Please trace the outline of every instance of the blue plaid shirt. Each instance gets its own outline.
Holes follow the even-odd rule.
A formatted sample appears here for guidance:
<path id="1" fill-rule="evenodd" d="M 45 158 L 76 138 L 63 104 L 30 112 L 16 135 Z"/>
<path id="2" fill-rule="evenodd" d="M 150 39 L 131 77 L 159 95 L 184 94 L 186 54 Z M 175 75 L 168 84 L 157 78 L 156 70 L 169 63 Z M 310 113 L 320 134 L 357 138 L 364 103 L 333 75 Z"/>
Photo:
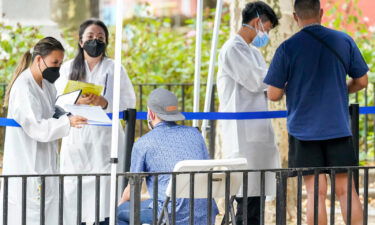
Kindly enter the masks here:
<path id="1" fill-rule="evenodd" d="M 173 171 L 175 164 L 180 161 L 185 160 L 200 160 L 209 159 L 208 152 L 204 141 L 200 133 L 196 128 L 178 125 L 173 122 L 161 122 L 155 126 L 155 128 L 143 136 L 134 144 L 131 161 L 131 172 L 169 172 Z M 189 199 L 177 199 L 176 204 L 176 224 L 189 224 Z M 195 199 L 194 225 L 205 225 L 207 220 L 207 199 Z M 170 175 L 158 175 L 158 198 L 159 212 L 160 214 L 166 196 L 165 193 L 170 179 Z M 153 175 L 146 178 L 147 187 L 151 197 L 153 196 Z M 215 202 L 213 202 L 213 225 L 215 221 L 214 218 L 218 212 Z"/>

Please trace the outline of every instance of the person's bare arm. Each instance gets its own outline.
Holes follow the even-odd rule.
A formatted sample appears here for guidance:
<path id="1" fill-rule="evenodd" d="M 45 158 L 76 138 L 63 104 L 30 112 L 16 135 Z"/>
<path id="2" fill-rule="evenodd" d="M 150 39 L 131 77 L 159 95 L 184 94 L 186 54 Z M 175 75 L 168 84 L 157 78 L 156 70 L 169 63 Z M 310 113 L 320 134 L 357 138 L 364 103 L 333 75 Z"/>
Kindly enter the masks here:
<path id="1" fill-rule="evenodd" d="M 273 86 L 268 86 L 267 92 L 267 96 L 269 100 L 274 101 L 278 101 L 282 99 L 284 92 L 284 90 Z"/>
<path id="2" fill-rule="evenodd" d="M 348 81 L 347 85 L 349 94 L 357 92 L 367 87 L 368 83 L 368 76 L 367 74 L 359 78 L 354 78 Z"/>
<path id="3" fill-rule="evenodd" d="M 130 185 L 127 185 L 127 186 L 123 192 L 122 197 L 118 205 L 120 205 L 125 202 L 130 200 Z"/>

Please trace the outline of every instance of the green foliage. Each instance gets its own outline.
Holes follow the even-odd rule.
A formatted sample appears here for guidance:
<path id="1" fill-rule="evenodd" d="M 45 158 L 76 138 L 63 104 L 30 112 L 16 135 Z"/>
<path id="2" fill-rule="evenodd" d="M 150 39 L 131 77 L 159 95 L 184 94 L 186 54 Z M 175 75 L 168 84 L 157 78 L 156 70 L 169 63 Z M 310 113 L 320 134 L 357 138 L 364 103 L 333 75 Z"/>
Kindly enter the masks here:
<path id="1" fill-rule="evenodd" d="M 366 62 L 370 67 L 370 71 L 369 75 L 371 83 L 375 83 L 375 42 L 375 33 L 370 31 L 368 26 L 365 22 L 361 11 L 357 6 L 358 0 L 338 0 L 340 1 L 330 2 L 330 9 L 326 13 L 327 21 L 328 21 L 326 25 L 335 29 L 343 31 L 347 33 L 352 37 L 353 37 L 362 53 L 363 56 Z"/>
<path id="2" fill-rule="evenodd" d="M 168 18 L 163 19 L 147 18 L 133 18 L 128 20 L 124 21 L 125 29 L 125 39 L 124 44 L 125 48 L 123 52 L 123 63 L 132 79 L 133 83 L 192 83 L 194 74 L 195 52 L 195 19 L 186 20 L 186 25 L 177 29 L 172 27 L 171 20 Z M 207 77 L 209 56 L 213 26 L 213 10 L 210 14 L 205 16 L 203 28 L 204 31 L 202 49 L 202 74 L 203 80 Z M 222 21 L 221 32 L 218 45 L 221 46 L 229 35 L 229 13 L 225 12 Z"/>
<path id="3" fill-rule="evenodd" d="M 25 27 L 18 24 L 15 26 L 4 25 L 3 23 L 0 23 L 0 83 L 5 83 L 9 80 L 13 73 L 15 68 L 23 54 L 31 49 L 38 39 L 42 38 L 39 31 L 37 27 Z"/>
<path id="4" fill-rule="evenodd" d="M 179 83 L 193 83 L 194 78 L 195 58 L 195 18 L 186 20 L 185 19 L 183 27 L 173 27 L 173 21 L 169 18 L 134 17 L 123 21 L 124 26 L 122 58 L 122 64 L 126 69 L 133 84 L 142 84 L 149 83 L 156 84 Z M 214 22 L 214 10 L 207 10 L 204 16 L 202 46 L 202 54 L 201 80 L 204 84 L 207 77 L 211 45 L 211 41 Z M 228 7 L 224 7 L 221 24 L 219 37 L 218 46 L 222 46 L 224 42 L 228 39 L 230 30 L 229 24 L 230 16 Z M 65 40 L 71 48 L 66 52 L 67 58 L 72 58 L 76 52 L 69 50 L 76 48 L 78 34 L 67 31 L 63 35 Z M 109 45 L 107 49 L 108 56 L 114 57 L 115 35 L 115 27 L 109 27 L 110 33 Z M 193 103 L 192 88 L 188 86 L 185 90 L 186 102 L 186 111 L 191 111 Z M 154 87 L 150 86 L 149 88 L 144 88 L 143 102 L 145 102 L 148 94 Z M 178 96 L 181 101 L 182 93 L 180 86 L 178 89 L 172 89 Z M 202 88 L 201 95 L 204 96 L 205 89 Z M 137 96 L 138 103 L 140 103 L 140 96 Z M 137 86 L 136 92 L 140 91 Z"/>
<path id="5" fill-rule="evenodd" d="M 126 41 L 124 41 L 123 62 L 133 83 L 155 83 L 159 84 L 166 83 L 193 83 L 194 78 L 195 58 L 195 19 L 186 20 L 184 26 L 176 29 L 172 27 L 171 20 L 167 18 L 163 19 L 147 18 L 133 18 L 125 21 L 124 20 Z M 212 10 L 204 16 L 202 47 L 202 57 L 201 78 L 203 84 L 206 80 L 208 71 L 212 34 L 214 21 L 214 11 Z M 218 44 L 221 47 L 229 36 L 229 22 L 230 18 L 228 9 L 225 9 L 222 19 Z M 188 96 L 186 104 L 187 108 L 185 110 L 192 111 L 192 88 L 188 88 L 185 94 Z M 201 96 L 205 96 L 203 87 L 201 91 Z M 181 97 L 181 93 L 179 89 L 176 93 Z"/>

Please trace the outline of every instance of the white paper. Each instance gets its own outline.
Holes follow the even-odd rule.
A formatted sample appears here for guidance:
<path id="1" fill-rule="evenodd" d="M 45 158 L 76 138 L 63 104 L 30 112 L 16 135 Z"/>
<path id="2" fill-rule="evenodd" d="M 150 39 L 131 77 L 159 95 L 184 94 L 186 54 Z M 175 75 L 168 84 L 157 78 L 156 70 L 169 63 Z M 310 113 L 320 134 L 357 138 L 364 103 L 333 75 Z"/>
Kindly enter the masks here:
<path id="1" fill-rule="evenodd" d="M 73 92 L 61 95 L 57 97 L 55 104 L 56 105 L 62 108 L 66 111 L 69 111 L 64 107 L 67 105 L 74 105 L 76 102 L 81 92 L 81 90 L 78 90 Z"/>
<path id="2" fill-rule="evenodd" d="M 77 105 L 65 105 L 66 110 L 74 115 L 78 115 L 84 117 L 88 120 L 88 124 L 95 125 L 111 125 L 111 121 L 110 119 L 105 112 L 100 106 Z"/>

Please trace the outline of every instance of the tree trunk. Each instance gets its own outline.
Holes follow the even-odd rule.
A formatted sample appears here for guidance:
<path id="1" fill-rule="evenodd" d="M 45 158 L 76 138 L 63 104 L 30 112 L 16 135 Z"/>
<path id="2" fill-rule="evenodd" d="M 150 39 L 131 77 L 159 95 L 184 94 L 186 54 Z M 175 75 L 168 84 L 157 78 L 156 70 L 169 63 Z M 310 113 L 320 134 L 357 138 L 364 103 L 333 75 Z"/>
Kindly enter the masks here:
<path id="1" fill-rule="evenodd" d="M 51 0 L 51 11 L 52 13 L 51 18 L 58 24 L 60 28 L 69 30 L 78 31 L 79 25 L 85 20 L 89 18 L 94 17 L 99 18 L 99 0 L 82 0 L 78 1 L 74 0 Z"/>
<path id="2" fill-rule="evenodd" d="M 99 18 L 100 14 L 99 9 L 99 0 L 91 0 L 90 3 L 90 9 L 91 17 L 95 18 Z"/>
<path id="3" fill-rule="evenodd" d="M 245 6 L 245 1 L 243 0 L 232 0 L 230 6 L 230 15 L 231 15 L 230 19 L 231 29 L 231 34 L 235 34 L 239 29 L 241 25 L 242 19 L 241 11 L 242 11 L 244 4 Z"/>
<path id="4" fill-rule="evenodd" d="M 204 3 L 204 7 L 208 7 L 212 9 L 215 8 L 216 8 L 216 4 L 217 0 L 205 0 Z"/>

